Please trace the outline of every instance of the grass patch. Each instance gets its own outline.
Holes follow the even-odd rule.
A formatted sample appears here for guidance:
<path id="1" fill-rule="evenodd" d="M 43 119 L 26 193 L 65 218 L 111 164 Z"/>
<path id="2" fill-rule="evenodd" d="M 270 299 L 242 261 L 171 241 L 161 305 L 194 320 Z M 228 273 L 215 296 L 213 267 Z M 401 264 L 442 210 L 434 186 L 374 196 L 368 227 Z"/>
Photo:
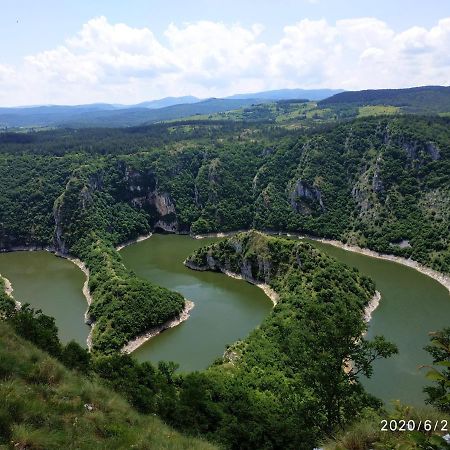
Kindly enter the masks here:
<path id="1" fill-rule="evenodd" d="M 207 450 L 215 447 L 200 440 L 183 436 L 162 423 L 158 418 L 139 414 L 121 397 L 100 385 L 95 378 L 89 379 L 67 369 L 53 358 L 17 336 L 7 324 L 0 322 L 0 448 L 14 448 L 43 450 L 78 449 L 187 449 Z"/>
<path id="2" fill-rule="evenodd" d="M 368 106 L 363 106 L 359 108 L 358 113 L 358 117 L 378 116 L 385 115 L 393 115 L 398 113 L 402 110 L 399 107 L 387 105 L 366 105 Z"/>

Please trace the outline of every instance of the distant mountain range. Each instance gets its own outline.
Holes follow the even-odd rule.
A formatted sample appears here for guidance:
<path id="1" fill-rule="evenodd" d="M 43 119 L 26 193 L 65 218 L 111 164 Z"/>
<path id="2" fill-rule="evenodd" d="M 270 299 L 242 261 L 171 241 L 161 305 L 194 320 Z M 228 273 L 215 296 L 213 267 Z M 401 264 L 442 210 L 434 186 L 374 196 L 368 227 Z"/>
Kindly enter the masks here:
<path id="1" fill-rule="evenodd" d="M 203 100 L 193 96 L 183 96 L 181 97 L 166 97 L 161 99 L 143 102 L 133 106 L 138 107 L 143 107 L 153 109 L 155 109 L 167 107 L 180 104 L 188 104 L 197 103 Z M 122 107 L 130 108 L 126 106 Z"/>
<path id="2" fill-rule="evenodd" d="M 298 99 L 319 100 L 343 91 L 326 89 L 316 90 L 288 89 L 261 92 L 249 94 L 240 94 L 221 99 L 202 99 L 192 96 L 170 97 L 144 102 L 134 105 L 126 105 L 98 103 L 94 104 L 70 106 L 49 105 L 24 107 L 0 108 L 0 128 L 33 127 L 59 127 L 63 126 L 76 127 L 96 126 L 103 127 L 110 127 L 131 126 L 181 118 L 187 116 L 217 113 L 249 106 L 254 104 L 287 99 Z"/>
<path id="3" fill-rule="evenodd" d="M 390 105 L 398 107 L 404 112 L 426 113 L 437 113 L 450 111 L 450 87 L 432 86 L 404 89 L 390 89 L 355 91 L 347 91 L 327 89 L 310 90 L 296 89 L 285 89 L 234 95 L 226 98 L 200 99 L 194 96 L 170 97 L 144 102 L 134 105 L 125 105 L 98 103 L 85 105 L 67 106 L 54 105 L 6 108 L 0 108 L 0 128 L 67 127 L 126 127 L 177 119 L 198 115 L 206 115 L 238 109 L 269 102 L 301 99 L 317 101 L 321 108 L 372 105 Z"/>

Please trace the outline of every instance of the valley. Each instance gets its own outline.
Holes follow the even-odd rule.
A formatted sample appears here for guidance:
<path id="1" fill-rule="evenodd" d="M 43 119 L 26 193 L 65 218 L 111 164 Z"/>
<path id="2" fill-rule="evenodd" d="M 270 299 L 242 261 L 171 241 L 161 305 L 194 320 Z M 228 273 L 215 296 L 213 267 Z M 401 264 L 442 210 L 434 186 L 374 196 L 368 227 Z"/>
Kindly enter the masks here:
<path id="1" fill-rule="evenodd" d="M 219 114 L 128 128 L 66 128 L 0 133 L 0 273 L 11 281 L 15 299 L 43 310 L 43 314 L 26 307 L 17 311 L 10 297 L 1 294 L 1 314 L 14 330 L 65 364 L 124 396 L 140 414 L 155 414 L 182 433 L 202 437 L 227 448 L 292 448 L 309 450 L 339 430 L 365 418 L 368 410 L 375 417 L 391 414 L 393 398 L 411 407 L 422 407 L 436 391 L 422 392 L 428 381 L 418 366 L 435 362 L 423 348 L 430 343 L 429 332 L 445 330 L 449 310 L 448 291 L 437 282 L 411 268 L 296 237 L 306 235 L 409 259 L 446 276 L 450 273 L 449 118 L 386 107 L 384 97 L 360 105 L 350 96 L 352 106 L 338 101 L 322 108 L 322 102 L 282 101 Z M 91 300 L 88 310 L 82 291 L 85 276 L 71 262 L 39 250 L 47 248 L 82 262 L 89 277 L 86 288 Z M 125 356 L 121 350 L 151 332 L 175 323 Z M 363 315 L 378 289 L 382 298 L 367 329 Z M 444 92 L 432 90 L 430 99 L 416 97 L 416 91 L 401 92 L 418 108 Z M 278 299 L 275 306 L 259 287 L 216 272 L 234 274 L 262 285 Z M 38 250 L 34 252 L 13 252 L 18 248 Z M 191 239 L 199 234 L 212 236 L 204 239 Z M 391 383 L 392 378 L 402 378 L 402 384 Z M 84 350 L 89 332 L 89 353 Z"/>
<path id="2" fill-rule="evenodd" d="M 196 240 L 186 236 L 154 235 L 150 239 L 126 247 L 121 253 L 125 264 L 139 276 L 175 291 L 194 301 L 195 306 L 187 322 L 165 331 L 134 351 L 133 355 L 140 361 L 173 361 L 180 365 L 180 371 L 204 370 L 223 354 L 227 346 L 248 335 L 251 330 L 258 327 L 271 310 L 271 304 L 263 292 L 248 283 L 236 281 L 220 274 L 190 271 L 181 263 L 196 249 L 214 242 L 217 238 Z M 382 334 L 399 346 L 399 355 L 376 363 L 374 376 L 362 381 L 368 391 L 385 401 L 388 407 L 393 400 L 400 400 L 409 404 L 422 405 L 425 397 L 422 392 L 425 374 L 418 367 L 431 361 L 423 348 L 428 342 L 428 332 L 445 327 L 450 308 L 450 298 L 445 288 L 428 277 L 398 264 L 348 252 L 316 241 L 304 239 L 314 246 L 372 278 L 382 296 L 381 303 L 372 315 L 367 338 Z M 86 303 L 80 292 L 80 282 L 77 269 L 69 267 L 66 261 L 44 252 L 18 252 L 0 254 L 0 273 L 12 280 L 16 297 L 31 302 L 32 306 L 55 318 L 63 343 L 75 338 L 80 345 L 85 346 L 88 329 L 83 320 Z M 402 384 L 389 384 L 391 377 L 402 379 Z M 63 267 L 71 275 L 64 286 Z"/>

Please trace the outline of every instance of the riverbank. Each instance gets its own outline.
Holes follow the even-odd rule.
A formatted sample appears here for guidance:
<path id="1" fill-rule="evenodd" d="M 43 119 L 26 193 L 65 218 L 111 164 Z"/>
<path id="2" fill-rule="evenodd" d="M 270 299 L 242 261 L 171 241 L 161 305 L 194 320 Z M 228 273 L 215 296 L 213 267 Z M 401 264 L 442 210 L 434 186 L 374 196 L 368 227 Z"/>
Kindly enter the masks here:
<path id="1" fill-rule="evenodd" d="M 20 310 L 22 306 L 21 302 L 18 301 L 14 298 L 13 293 L 13 289 L 14 291 L 12 284 L 9 279 L 5 277 L 0 274 L 0 278 L 3 279 L 4 283 L 4 290 L 5 294 L 11 298 L 14 301 L 16 310 Z"/>
<path id="2" fill-rule="evenodd" d="M 93 301 L 92 296 L 90 292 L 89 285 L 90 274 L 89 270 L 86 266 L 80 259 L 61 254 L 62 253 L 55 252 L 54 254 L 59 257 L 61 257 L 70 261 L 74 264 L 84 273 L 85 277 L 85 281 L 83 285 L 82 292 L 88 304 L 87 308 L 84 315 L 84 320 L 86 324 L 90 327 L 90 331 L 87 337 L 86 342 L 89 353 L 92 349 L 92 345 L 93 333 L 95 323 L 92 319 L 89 314 L 89 308 Z"/>
<path id="3" fill-rule="evenodd" d="M 74 264 L 82 271 L 85 276 L 85 280 L 82 289 L 83 296 L 84 296 L 88 305 L 84 315 L 85 323 L 90 326 L 90 331 L 86 341 L 87 346 L 89 351 L 91 351 L 92 345 L 92 334 L 94 326 L 94 323 L 89 315 L 89 308 L 93 300 L 89 288 L 89 270 L 86 266 L 80 259 L 64 254 L 49 246 L 45 247 L 41 246 L 15 246 L 6 250 L 2 248 L 1 252 L 30 251 L 45 251 L 53 254 L 58 257 L 68 260 Z M 21 308 L 21 303 L 14 299 L 17 308 Z M 8 279 L 12 295 L 12 287 Z M 7 285 L 6 278 L 5 278 L 5 286 Z"/>
<path id="4" fill-rule="evenodd" d="M 272 302 L 275 307 L 279 299 L 279 295 L 267 284 L 256 281 L 258 280 L 246 278 L 239 274 L 220 268 L 220 271 L 226 275 L 232 278 L 243 280 L 258 287 L 263 290 L 265 294 Z M 210 268 L 198 266 L 189 261 L 185 260 L 184 265 L 190 269 L 200 271 L 208 271 Z"/>
<path id="5" fill-rule="evenodd" d="M 152 232 L 148 233 L 149 234 L 139 236 L 136 238 L 125 242 L 121 244 L 116 247 L 116 250 L 119 251 L 128 246 L 145 240 L 151 237 L 153 233 Z"/>
<path id="6" fill-rule="evenodd" d="M 259 282 L 253 279 L 244 278 L 243 276 L 233 272 L 225 270 L 221 270 L 224 274 L 232 278 L 246 281 L 256 286 L 261 289 L 272 302 L 275 307 L 279 301 L 279 297 L 278 293 L 273 290 L 268 284 Z"/>
<path id="7" fill-rule="evenodd" d="M 57 256 L 66 259 L 74 264 L 84 273 L 85 277 L 85 281 L 83 285 L 82 291 L 85 298 L 89 307 L 93 301 L 89 288 L 89 279 L 90 275 L 89 270 L 86 266 L 80 259 L 76 258 L 56 252 L 52 252 Z M 85 317 L 86 319 L 86 314 Z"/>
<path id="8" fill-rule="evenodd" d="M 398 263 L 414 269 L 432 278 L 441 284 L 450 292 L 450 277 L 442 273 L 423 265 L 420 263 L 414 260 L 389 254 L 383 254 L 369 249 L 347 244 L 340 241 L 320 238 L 316 238 L 308 236 L 299 236 L 300 239 L 304 237 L 326 244 L 332 245 L 341 249 L 371 257 L 390 261 Z"/>
<path id="9" fill-rule="evenodd" d="M 122 349 L 122 353 L 130 354 L 145 343 L 165 330 L 176 326 L 187 320 L 190 316 L 190 312 L 195 306 L 194 302 L 185 299 L 185 307 L 179 315 L 172 319 L 170 319 L 164 323 L 158 326 L 152 328 L 143 334 L 137 337 L 126 344 Z"/>
<path id="10" fill-rule="evenodd" d="M 293 232 L 261 231 L 263 233 L 276 236 L 296 237 L 301 240 L 305 238 L 340 248 L 344 250 L 379 259 L 387 260 L 401 264 L 416 270 L 432 278 L 441 284 L 450 292 L 450 276 L 437 271 L 426 266 L 412 259 L 409 259 L 390 254 L 381 253 L 354 245 L 349 245 L 337 240 L 321 238 Z M 190 236 L 195 239 L 201 239 L 209 237 L 228 237 L 246 230 L 240 230 L 238 231 L 222 233 L 221 232 Z"/>
<path id="11" fill-rule="evenodd" d="M 376 310 L 379 305 L 381 298 L 381 294 L 379 291 L 375 291 L 375 293 L 364 309 L 363 314 L 363 319 L 368 325 L 371 320 L 373 312 Z M 353 361 L 346 358 L 343 362 L 343 368 L 345 373 L 348 374 L 352 371 L 353 367 Z M 367 334 L 367 330 L 360 336 L 363 337 Z"/>
<path id="12" fill-rule="evenodd" d="M 365 322 L 368 323 L 372 320 L 372 315 L 379 305 L 381 298 L 381 294 L 379 291 L 375 291 L 375 294 L 366 306 L 363 313 L 363 317 Z"/>
<path id="13" fill-rule="evenodd" d="M 236 231 L 224 232 L 210 233 L 193 235 L 189 235 L 194 239 L 198 239 L 213 238 L 220 238 L 229 237 L 234 235 L 238 233 L 248 231 L 246 230 L 238 230 Z"/>

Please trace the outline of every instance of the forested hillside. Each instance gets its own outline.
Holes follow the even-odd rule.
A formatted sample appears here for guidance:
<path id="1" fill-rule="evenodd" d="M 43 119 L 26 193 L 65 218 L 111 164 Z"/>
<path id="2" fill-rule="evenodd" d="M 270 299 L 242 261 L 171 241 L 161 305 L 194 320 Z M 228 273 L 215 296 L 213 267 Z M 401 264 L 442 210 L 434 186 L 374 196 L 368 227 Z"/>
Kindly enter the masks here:
<path id="1" fill-rule="evenodd" d="M 122 449 L 127 448 L 152 449 L 203 450 L 216 448 L 202 441 L 182 436 L 153 416 L 137 413 L 122 397 L 101 385 L 98 378 L 91 378 L 66 368 L 53 357 L 16 335 L 12 327 L 0 321 L 0 447 L 6 449 L 41 449 L 50 450 L 73 449 Z"/>
<path id="2" fill-rule="evenodd" d="M 284 131 L 270 125 L 220 124 L 175 124 L 132 130 L 58 131 L 20 135 L 0 134 L 2 142 L 0 168 L 2 177 L 0 242 L 3 247 L 26 244 L 52 245 L 55 235 L 54 201 L 67 189 L 90 192 L 103 199 L 93 210 L 104 217 L 93 219 L 87 227 L 107 228 L 115 243 L 156 226 L 174 231 L 199 233 L 255 227 L 260 229 L 298 231 L 345 240 L 380 251 L 412 257 L 439 270 L 449 272 L 448 247 L 449 181 L 449 121 L 443 118 L 398 117 L 361 119 L 349 123 L 305 131 Z M 62 240 L 70 247 L 79 239 L 66 229 Z M 72 225 L 80 237 L 82 233 L 79 227 Z"/>
<path id="3" fill-rule="evenodd" d="M 396 117 L 359 119 L 352 122 L 302 131 L 291 131 L 271 125 L 212 123 L 189 125 L 181 123 L 126 130 L 73 130 L 23 134 L 3 133 L 0 158 L 0 247 L 6 249 L 24 245 L 46 246 L 82 258 L 92 272 L 90 282 L 94 302 L 90 309 L 91 319 L 98 322 L 94 335 L 94 349 L 104 352 L 120 348 L 132 337 L 180 313 L 184 303 L 181 297 L 138 279 L 124 268 L 113 246 L 153 229 L 192 234 L 247 229 L 294 231 L 338 239 L 382 252 L 409 257 L 442 272 L 450 272 L 449 230 L 450 198 L 450 143 L 449 118 Z"/>
<path id="4" fill-rule="evenodd" d="M 449 111 L 450 95 L 450 87 L 440 86 L 425 86 L 406 89 L 387 89 L 354 91 L 342 92 L 320 101 L 319 104 L 325 106 L 344 104 L 349 105 L 389 105 L 401 108 L 403 111 L 411 113 L 437 113 Z"/>

